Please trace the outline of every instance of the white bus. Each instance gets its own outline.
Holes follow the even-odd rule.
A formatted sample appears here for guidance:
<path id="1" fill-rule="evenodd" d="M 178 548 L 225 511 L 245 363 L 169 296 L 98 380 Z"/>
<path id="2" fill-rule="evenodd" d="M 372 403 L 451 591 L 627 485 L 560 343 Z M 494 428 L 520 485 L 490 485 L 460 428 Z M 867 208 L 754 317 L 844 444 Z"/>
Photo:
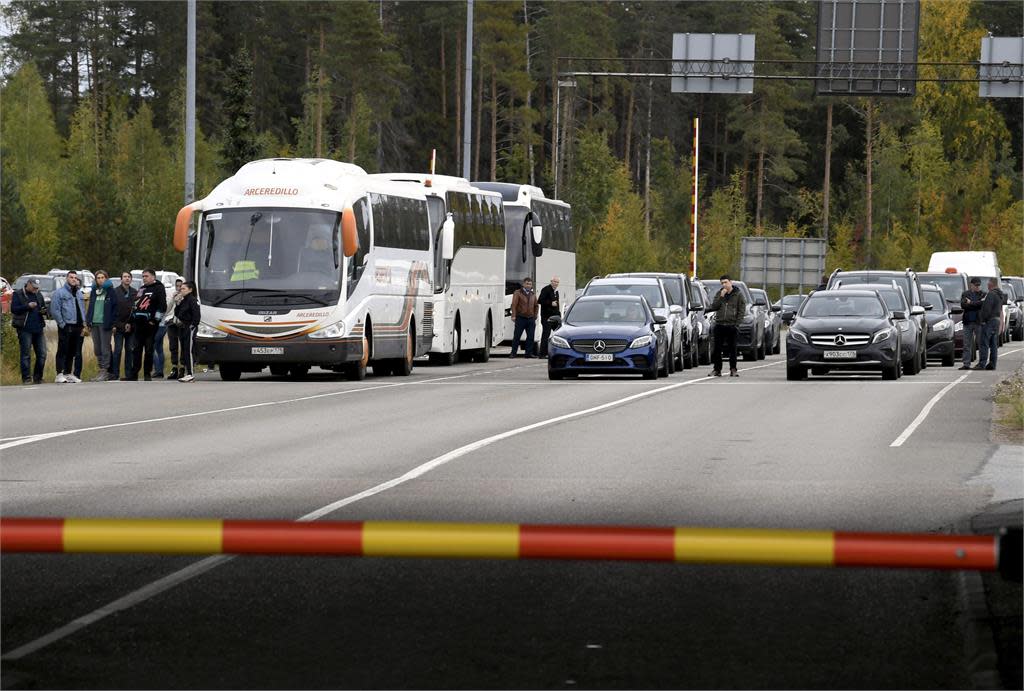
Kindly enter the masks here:
<path id="1" fill-rule="evenodd" d="M 175 226 L 175 247 L 185 253 L 185 276 L 196 281 L 203 314 L 196 341 L 197 361 L 217 364 L 223 380 L 238 380 L 243 372 L 257 372 L 268 366 L 274 375 L 302 376 L 313 366 L 345 373 L 351 380 L 363 379 L 370 364 L 376 374 L 409 375 L 415 357 L 426 353 L 432 344 L 432 280 L 435 254 L 426 197 L 418 188 L 371 177 L 357 166 L 321 159 L 267 159 L 246 164 L 203 199 L 181 209 Z M 451 259 L 452 224 L 446 221 L 441 235 L 442 257 Z"/>
<path id="2" fill-rule="evenodd" d="M 575 298 L 576 259 L 575 240 L 571 222 L 571 206 L 562 201 L 546 198 L 543 191 L 535 186 L 506 183 L 473 182 L 476 187 L 497 192 L 502 195 L 505 219 L 506 247 L 505 308 L 510 313 L 512 294 L 521 287 L 524 278 L 531 277 L 538 292 L 555 276 L 560 277 L 559 304 L 563 316 Z M 511 341 L 514 324 L 509 316 L 505 319 L 504 340 Z M 535 340 L 540 341 L 542 330 L 539 324 L 535 332 Z"/>
<path id="3" fill-rule="evenodd" d="M 443 260 L 435 249 L 433 284 L 433 343 L 429 352 L 431 361 L 450 366 L 464 356 L 479 362 L 488 362 L 492 346 L 501 342 L 505 284 L 505 233 L 501 194 L 474 188 L 465 178 L 415 173 L 393 173 L 370 176 L 413 185 L 426 195 L 431 226 L 435 234 L 435 248 L 441 247 L 437 239 L 449 214 L 454 222 L 454 257 L 449 261 Z"/>

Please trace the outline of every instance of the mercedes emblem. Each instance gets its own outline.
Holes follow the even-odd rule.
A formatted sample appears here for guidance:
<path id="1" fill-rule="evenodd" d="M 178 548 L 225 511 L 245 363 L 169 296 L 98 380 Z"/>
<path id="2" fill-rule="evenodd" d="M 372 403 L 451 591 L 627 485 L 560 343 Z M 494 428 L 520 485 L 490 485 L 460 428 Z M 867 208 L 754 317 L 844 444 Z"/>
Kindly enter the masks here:
<path id="1" fill-rule="evenodd" d="M 595 352 L 600 353 L 606 350 L 606 343 L 602 340 L 596 340 L 594 343 L 593 348 Z"/>

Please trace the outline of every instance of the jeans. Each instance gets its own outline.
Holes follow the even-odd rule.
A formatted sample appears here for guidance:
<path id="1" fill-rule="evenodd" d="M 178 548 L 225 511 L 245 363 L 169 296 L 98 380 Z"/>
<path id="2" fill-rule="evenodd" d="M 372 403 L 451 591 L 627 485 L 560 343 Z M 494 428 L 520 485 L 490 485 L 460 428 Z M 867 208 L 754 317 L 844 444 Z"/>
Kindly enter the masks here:
<path id="1" fill-rule="evenodd" d="M 110 366 L 111 352 L 111 342 L 112 330 L 103 328 L 101 324 L 94 324 L 91 333 L 93 349 L 98 361 L 98 365 L 101 373 L 109 370 Z"/>
<path id="2" fill-rule="evenodd" d="M 1001 322 L 1001 318 L 996 318 L 985 321 L 981 341 L 979 348 L 979 368 L 984 366 L 994 368 L 996 367 L 1000 328 Z"/>
<path id="3" fill-rule="evenodd" d="M 73 370 L 81 373 L 82 327 L 78 324 L 70 324 L 58 328 L 58 347 L 56 357 L 56 366 L 57 374 L 71 374 Z"/>
<path id="4" fill-rule="evenodd" d="M 121 376 L 121 360 L 122 352 L 124 352 L 124 372 L 126 377 L 131 370 L 131 365 L 134 349 L 134 335 L 130 332 L 126 333 L 120 329 L 113 332 L 113 348 L 110 366 L 108 371 L 112 378 L 116 379 Z"/>
<path id="5" fill-rule="evenodd" d="M 38 382 L 42 380 L 47 353 L 47 346 L 44 332 L 31 333 L 19 328 L 18 332 L 20 349 L 20 367 L 23 381 L 30 379 L 31 351 L 35 350 L 36 362 L 31 374 L 31 378 Z"/>
<path id="6" fill-rule="evenodd" d="M 729 361 L 730 370 L 737 370 L 737 340 L 738 330 L 737 326 L 729 325 L 716 324 L 714 332 L 715 347 L 712 354 L 712 363 L 714 371 L 721 372 L 723 364 L 723 358 L 722 354 L 724 350 L 728 357 Z"/>
<path id="7" fill-rule="evenodd" d="M 975 347 L 980 347 L 980 342 L 983 337 L 983 324 L 979 322 L 966 323 L 966 321 L 963 326 L 963 347 L 962 362 L 964 366 L 968 366 L 973 359 Z"/>
<path id="8" fill-rule="evenodd" d="M 153 373 L 163 375 L 165 358 L 163 344 L 165 334 L 167 330 L 167 325 L 161 323 L 156 332 L 154 339 L 154 353 L 153 357 L 154 361 L 153 369 Z"/>
<path id="9" fill-rule="evenodd" d="M 515 321 L 513 339 L 511 349 L 511 358 L 516 356 L 521 336 L 525 330 L 527 340 L 525 347 L 525 355 L 529 357 L 533 356 L 535 344 L 535 332 L 536 318 L 518 316 Z"/>
<path id="10" fill-rule="evenodd" d="M 132 361 L 131 371 L 127 378 L 134 380 L 138 379 L 140 368 L 143 369 L 143 377 L 150 377 L 153 368 L 155 335 L 158 326 L 148 321 L 136 320 L 132 324 L 135 335 L 135 352 Z"/>

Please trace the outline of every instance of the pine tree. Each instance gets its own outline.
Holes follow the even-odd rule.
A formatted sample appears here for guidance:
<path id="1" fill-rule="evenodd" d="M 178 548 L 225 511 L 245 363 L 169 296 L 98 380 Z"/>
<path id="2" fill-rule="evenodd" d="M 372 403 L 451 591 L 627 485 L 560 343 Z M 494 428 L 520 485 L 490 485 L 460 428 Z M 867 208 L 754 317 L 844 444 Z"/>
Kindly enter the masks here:
<path id="1" fill-rule="evenodd" d="M 247 49 L 243 46 L 235 53 L 228 70 L 224 106 L 225 120 L 223 154 L 227 166 L 232 172 L 238 170 L 242 165 L 255 159 L 258 152 L 257 137 L 254 120 L 253 85 L 253 70 L 251 58 Z"/>

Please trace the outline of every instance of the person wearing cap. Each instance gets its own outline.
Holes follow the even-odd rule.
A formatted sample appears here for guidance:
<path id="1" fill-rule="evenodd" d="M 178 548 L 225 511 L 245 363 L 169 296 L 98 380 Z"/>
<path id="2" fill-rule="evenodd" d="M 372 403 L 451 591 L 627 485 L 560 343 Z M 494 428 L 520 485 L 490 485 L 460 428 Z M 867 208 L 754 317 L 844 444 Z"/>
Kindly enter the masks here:
<path id="1" fill-rule="evenodd" d="M 975 348 L 979 345 L 982 337 L 983 326 L 980 316 L 980 311 L 986 296 L 981 290 L 981 279 L 973 276 L 970 280 L 969 290 L 963 292 L 960 300 L 963 311 L 963 350 L 961 371 L 971 369 L 970 364 L 973 358 Z"/>
<path id="2" fill-rule="evenodd" d="M 47 354 L 44 330 L 45 324 L 44 320 L 45 304 L 40 293 L 40 279 L 30 278 L 21 290 L 15 291 L 11 303 L 12 323 L 18 335 L 20 350 L 20 367 L 23 384 L 41 384 Z M 30 374 L 31 356 L 34 350 L 36 358 L 35 365 Z"/>

